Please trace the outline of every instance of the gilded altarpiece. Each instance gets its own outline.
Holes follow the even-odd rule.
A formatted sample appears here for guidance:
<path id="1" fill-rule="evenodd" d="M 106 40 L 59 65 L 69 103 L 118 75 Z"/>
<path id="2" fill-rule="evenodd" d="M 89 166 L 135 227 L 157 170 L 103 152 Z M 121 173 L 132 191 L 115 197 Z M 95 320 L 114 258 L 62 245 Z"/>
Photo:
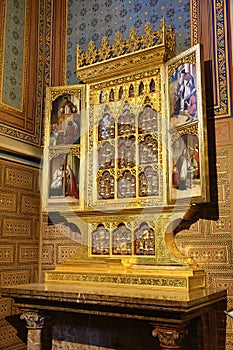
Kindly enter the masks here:
<path id="1" fill-rule="evenodd" d="M 93 145 L 93 151 L 89 155 L 88 206 L 104 210 L 107 201 L 109 207 L 113 209 L 124 208 L 135 208 L 147 206 L 161 205 L 166 199 L 166 194 L 163 190 L 165 184 L 162 175 L 165 169 L 166 160 L 162 151 L 165 144 L 161 113 L 162 102 L 161 97 L 161 69 L 157 68 L 148 72 L 144 72 L 108 82 L 97 84 L 90 88 L 90 128 L 94 130 L 90 141 Z"/>
<path id="2" fill-rule="evenodd" d="M 59 208 L 65 217 L 79 227 L 83 241 L 76 253 L 55 269 L 46 273 L 46 282 L 58 281 L 84 283 L 113 284 L 170 289 L 186 291 L 204 287 L 204 274 L 189 257 L 182 255 L 175 246 L 174 237 L 182 229 L 198 219 L 196 204 L 208 201 L 208 171 L 206 157 L 206 139 L 205 108 L 203 96 L 200 51 L 199 44 L 177 57 L 174 57 L 174 31 L 162 21 L 160 31 L 153 32 L 147 22 L 144 36 L 138 36 L 133 27 L 126 42 L 117 34 L 115 44 L 110 46 L 104 37 L 101 49 L 96 49 L 91 41 L 87 53 L 82 52 L 78 46 L 78 63 L 77 74 L 87 87 L 81 92 L 87 102 L 86 113 L 81 113 L 79 142 L 82 154 L 80 160 L 84 183 L 79 197 L 83 196 L 83 205 L 72 206 L 65 192 L 59 194 L 51 192 L 52 180 L 46 181 L 47 210 L 55 210 Z M 56 137 L 56 146 L 51 145 L 52 124 L 49 118 L 48 149 L 48 156 L 54 148 L 62 150 L 63 146 Z M 51 156 L 45 161 L 47 172 L 44 178 L 51 178 Z M 66 178 L 67 162 L 63 158 L 63 178 Z M 67 201 L 68 205 L 62 205 L 62 196 Z M 77 146 L 69 144 L 69 150 Z M 64 144 L 64 127 L 62 130 Z M 89 125 L 88 130 L 83 126 Z"/>

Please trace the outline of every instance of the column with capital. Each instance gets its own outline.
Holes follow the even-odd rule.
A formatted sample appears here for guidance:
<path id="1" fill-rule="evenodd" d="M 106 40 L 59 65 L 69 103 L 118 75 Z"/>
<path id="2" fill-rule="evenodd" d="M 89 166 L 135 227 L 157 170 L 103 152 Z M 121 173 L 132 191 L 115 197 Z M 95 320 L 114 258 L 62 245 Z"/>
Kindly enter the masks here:
<path id="1" fill-rule="evenodd" d="M 42 349 L 41 344 L 41 331 L 44 326 L 45 318 L 45 316 L 41 314 L 36 310 L 23 310 L 23 312 L 20 317 L 21 319 L 25 319 L 26 321 L 27 326 L 28 330 L 27 339 L 27 350 L 40 350 Z"/>
<path id="2" fill-rule="evenodd" d="M 181 344 L 185 335 L 185 326 L 180 328 L 181 327 L 174 327 L 164 326 L 156 325 L 158 326 L 154 326 L 154 328 L 152 332 L 153 337 L 158 337 L 161 349 L 164 350 L 180 350 L 181 348 Z"/>

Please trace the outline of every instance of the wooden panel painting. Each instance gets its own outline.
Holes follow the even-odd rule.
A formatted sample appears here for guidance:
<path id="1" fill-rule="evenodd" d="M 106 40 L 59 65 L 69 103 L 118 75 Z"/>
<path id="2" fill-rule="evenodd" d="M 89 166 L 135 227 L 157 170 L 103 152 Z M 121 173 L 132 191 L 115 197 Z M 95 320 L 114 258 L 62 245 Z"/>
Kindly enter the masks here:
<path id="1" fill-rule="evenodd" d="M 200 45 L 196 45 L 168 62 L 167 67 L 167 97 L 168 111 L 169 149 L 169 196 L 171 203 L 180 199 L 185 199 L 192 202 L 201 202 L 206 200 L 208 196 L 208 167 L 206 153 L 207 155 L 206 130 L 205 101 L 203 87 L 203 74 L 201 62 L 201 49 Z"/>
<path id="2" fill-rule="evenodd" d="M 81 116 L 84 111 L 84 86 L 68 86 L 52 87 L 47 89 L 46 104 L 46 129 L 45 142 L 46 146 L 44 155 L 45 159 L 44 163 L 45 173 L 44 179 L 45 186 L 43 186 L 44 190 L 44 203 L 46 207 L 53 208 L 62 206 L 65 209 L 69 210 L 69 207 L 79 207 L 81 203 L 80 196 L 80 188 L 81 184 L 80 173 L 81 149 Z"/>

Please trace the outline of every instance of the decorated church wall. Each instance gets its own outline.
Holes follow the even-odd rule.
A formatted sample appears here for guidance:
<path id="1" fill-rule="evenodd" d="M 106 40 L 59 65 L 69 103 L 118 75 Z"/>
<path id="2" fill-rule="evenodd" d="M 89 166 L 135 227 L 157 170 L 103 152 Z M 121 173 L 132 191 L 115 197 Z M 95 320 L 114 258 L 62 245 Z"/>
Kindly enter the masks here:
<path id="1" fill-rule="evenodd" d="M 232 140 L 231 136 L 233 130 L 231 98 L 231 63 L 230 56 L 231 52 L 229 12 L 230 1 L 176 1 L 150 1 L 144 3 L 133 1 L 114 1 L 109 0 L 95 2 L 69 1 L 68 6 L 67 39 L 66 72 L 66 85 L 75 84 L 79 81 L 75 74 L 77 65 L 76 48 L 77 43 L 85 51 L 88 47 L 88 43 L 92 40 L 98 48 L 104 35 L 111 45 L 118 30 L 123 37 L 127 37 L 132 26 L 139 32 L 143 33 L 146 22 L 150 22 L 155 30 L 159 28 L 161 17 L 165 17 L 165 22 L 172 25 L 176 34 L 176 54 L 182 52 L 197 42 L 202 42 L 204 47 L 204 57 L 206 73 L 206 91 L 209 139 L 209 162 L 211 170 L 211 181 L 213 185 L 211 196 L 211 204 L 206 210 L 203 218 L 191 226 L 189 230 L 182 231 L 176 238 L 176 244 L 184 254 L 192 257 L 206 272 L 206 283 L 208 287 L 228 289 L 228 304 L 230 308 L 233 302 L 232 273 L 232 213 L 233 194 L 231 189 L 233 184 L 232 174 Z M 43 249 L 45 253 L 50 250 L 63 253 L 47 255 L 42 264 L 42 272 L 54 268 L 57 263 L 61 263 L 69 254 L 77 249 L 79 243 L 77 237 L 73 239 L 71 230 L 62 224 L 58 224 L 47 228 L 43 241 Z M 226 349 L 233 348 L 232 338 L 233 328 L 232 320 L 227 319 L 227 332 Z M 52 232 L 58 230 L 68 232 L 68 240 L 65 239 L 65 235 L 56 235 L 56 241 L 54 241 Z M 221 333 L 221 323 L 218 329 Z M 221 344 L 223 350 L 226 344 Z"/>

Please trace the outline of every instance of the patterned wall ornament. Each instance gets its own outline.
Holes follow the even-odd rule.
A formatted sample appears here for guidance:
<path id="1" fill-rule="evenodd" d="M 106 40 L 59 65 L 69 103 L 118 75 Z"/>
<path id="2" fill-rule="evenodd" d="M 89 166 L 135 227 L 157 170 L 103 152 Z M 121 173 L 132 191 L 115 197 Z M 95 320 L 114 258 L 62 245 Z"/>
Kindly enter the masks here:
<path id="1" fill-rule="evenodd" d="M 24 60 L 28 59 L 28 55 L 26 50 L 27 44 L 26 42 L 28 38 L 25 32 L 27 26 L 26 19 L 24 15 L 26 5 L 24 1 L 19 2 L 8 1 L 6 8 L 6 43 L 3 55 L 4 62 L 3 66 L 2 97 L 2 103 L 22 111 L 24 101 L 23 100 L 23 86 L 25 83 L 25 77 L 23 67 Z M 25 66 L 27 63 L 25 60 Z"/>
<path id="2" fill-rule="evenodd" d="M 197 0 L 188 0 L 176 1 L 175 6 L 173 0 L 168 0 L 165 2 L 161 0 L 152 0 L 144 2 L 133 0 L 108 0 L 88 1 L 80 0 L 82 1 L 69 0 L 68 5 L 67 68 L 67 84 L 69 85 L 78 82 L 74 72 L 76 68 L 76 48 L 77 43 L 83 51 L 87 51 L 87 45 L 91 40 L 96 47 L 100 47 L 102 38 L 106 37 L 110 45 L 114 43 L 115 34 L 119 32 L 123 39 L 130 36 L 131 27 L 134 27 L 139 34 L 143 34 L 145 23 L 150 22 L 154 31 L 159 29 L 161 18 L 164 17 L 166 24 L 171 24 L 174 30 L 177 35 L 176 40 L 176 47 L 177 53 L 181 52 L 190 47 L 190 3 Z"/>
<path id="3" fill-rule="evenodd" d="M 41 140 L 44 88 L 44 83 L 49 86 L 51 78 L 51 15 L 52 13 L 51 0 L 43 0 L 39 2 L 11 0 L 3 0 L 0 5 L 1 19 L 1 26 L 0 49 L 1 54 L 0 63 L 0 74 L 1 78 L 0 91 L 0 134 L 33 145 L 40 146 Z M 37 13 L 33 18 L 30 13 Z"/>
<path id="4" fill-rule="evenodd" d="M 215 0 L 213 5 L 214 23 L 213 27 L 215 31 L 216 44 L 215 65 L 216 83 L 215 87 L 216 91 L 216 98 L 214 112 L 215 116 L 220 117 L 231 116 L 232 112 L 230 88 L 230 60 L 228 51 L 230 47 L 228 42 L 229 38 L 229 32 L 227 28 L 229 5 L 230 1 L 224 0 Z"/>

